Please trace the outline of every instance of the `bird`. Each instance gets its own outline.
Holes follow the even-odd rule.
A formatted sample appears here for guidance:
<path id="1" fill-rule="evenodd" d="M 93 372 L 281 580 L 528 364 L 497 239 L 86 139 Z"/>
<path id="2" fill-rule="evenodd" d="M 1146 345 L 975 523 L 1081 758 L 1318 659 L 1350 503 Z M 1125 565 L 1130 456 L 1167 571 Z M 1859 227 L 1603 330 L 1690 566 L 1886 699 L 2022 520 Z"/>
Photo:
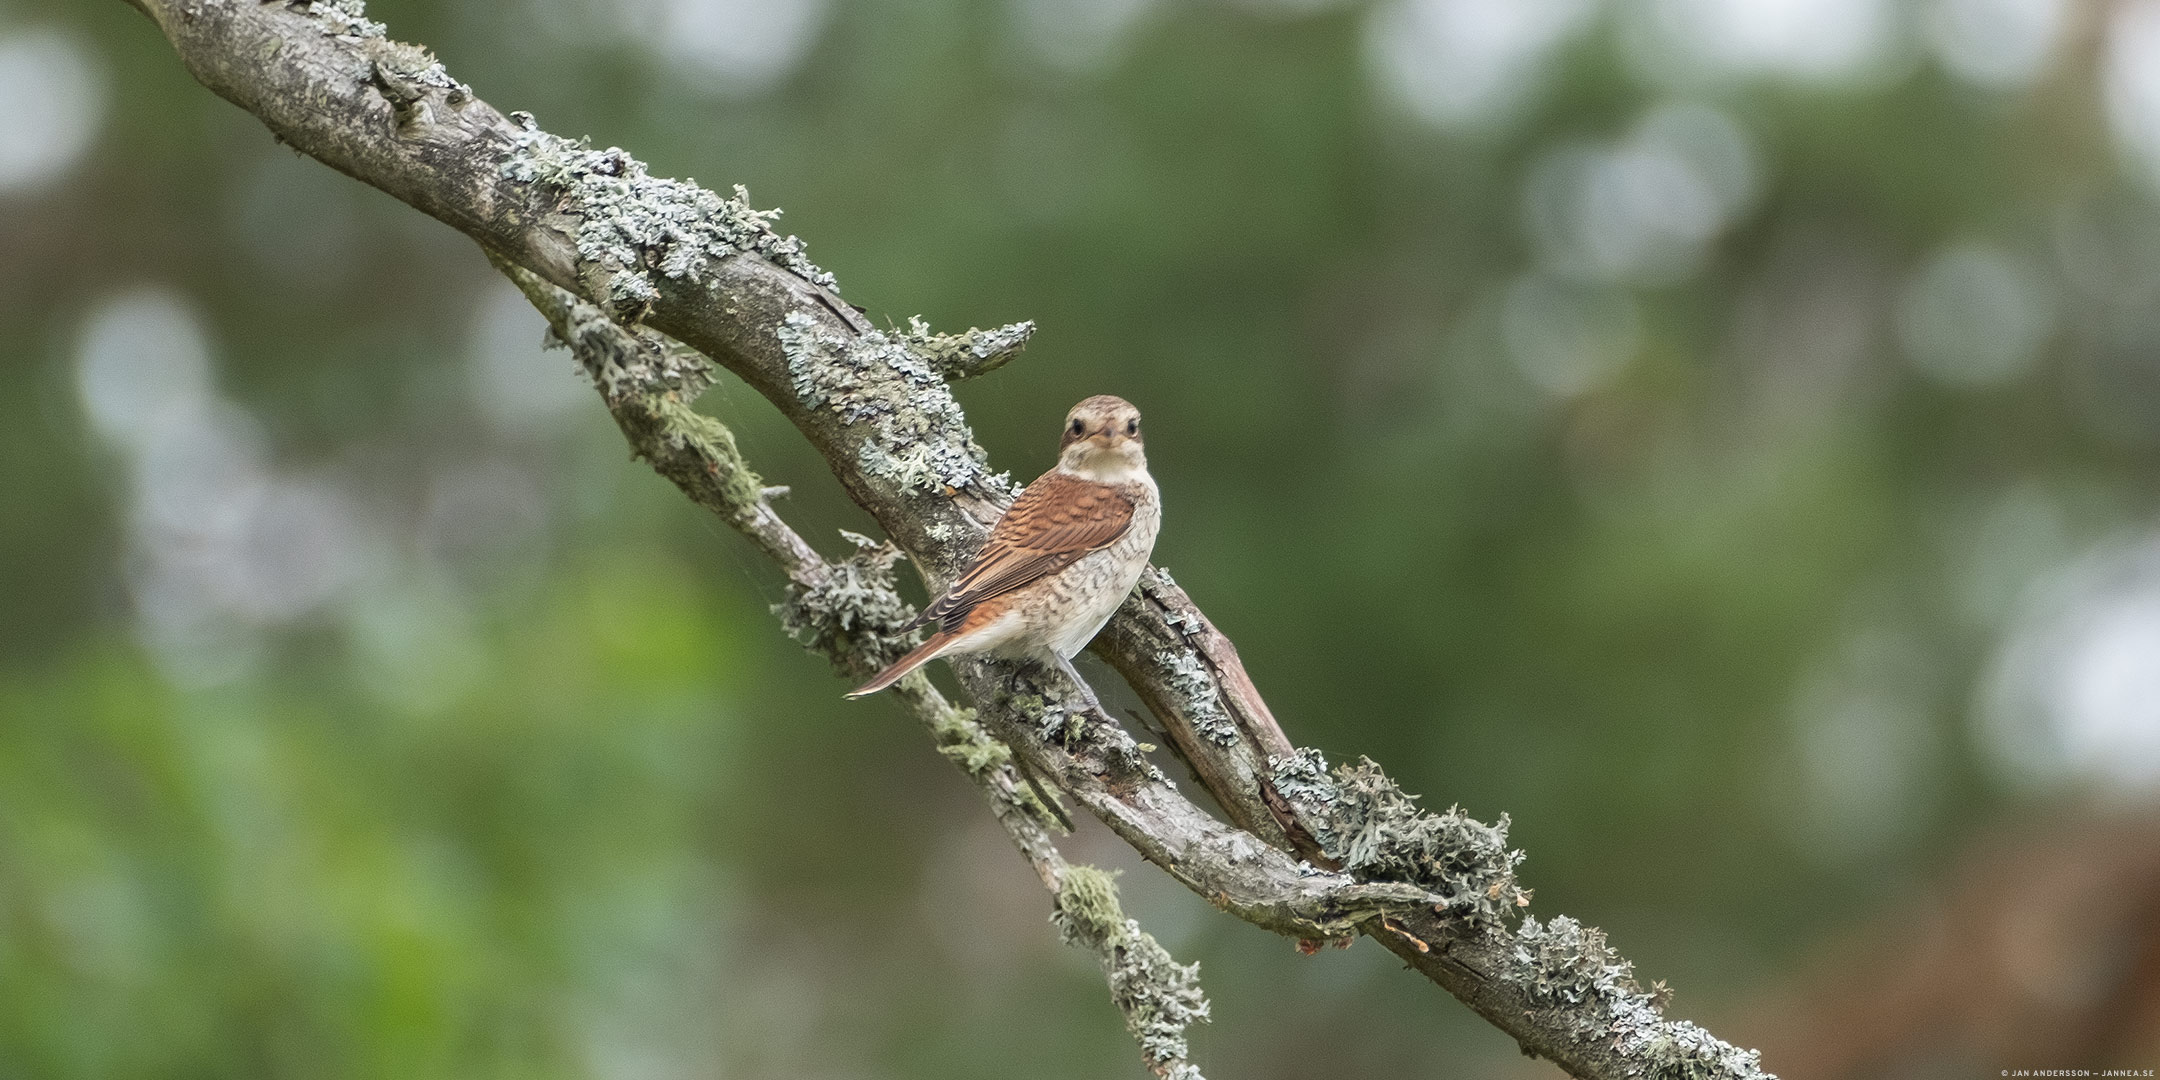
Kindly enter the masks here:
<path id="1" fill-rule="evenodd" d="M 903 629 L 936 624 L 930 638 L 845 696 L 856 699 L 885 689 L 931 660 L 943 656 L 984 653 L 1050 662 L 1088 691 L 1068 662 L 1099 632 L 1133 588 L 1148 563 L 1160 527 L 1161 495 L 1147 468 L 1138 409 L 1120 397 L 1099 394 L 1080 401 L 1065 417 L 1057 465 L 1028 485 L 998 521 L 980 552 L 947 590 Z"/>

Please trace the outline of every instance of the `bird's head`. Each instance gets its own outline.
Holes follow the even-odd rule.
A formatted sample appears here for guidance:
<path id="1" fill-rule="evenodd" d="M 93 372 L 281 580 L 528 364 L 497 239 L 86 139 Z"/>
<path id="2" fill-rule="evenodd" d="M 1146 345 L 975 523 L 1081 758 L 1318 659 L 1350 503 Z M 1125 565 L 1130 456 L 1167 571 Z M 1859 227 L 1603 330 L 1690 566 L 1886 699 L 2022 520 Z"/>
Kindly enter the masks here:
<path id="1" fill-rule="evenodd" d="M 1139 411 L 1128 402 L 1113 395 L 1097 395 L 1081 401 L 1068 413 L 1061 437 L 1059 469 L 1082 478 L 1103 483 L 1120 483 L 1145 474 L 1146 467 Z"/>

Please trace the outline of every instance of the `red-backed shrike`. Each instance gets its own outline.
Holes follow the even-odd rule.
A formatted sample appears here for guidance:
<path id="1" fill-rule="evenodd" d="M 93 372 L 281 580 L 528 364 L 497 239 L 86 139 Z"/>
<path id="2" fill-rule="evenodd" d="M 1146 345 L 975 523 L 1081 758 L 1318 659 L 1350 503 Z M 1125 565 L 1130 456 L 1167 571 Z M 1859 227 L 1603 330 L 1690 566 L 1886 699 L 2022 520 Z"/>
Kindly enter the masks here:
<path id="1" fill-rule="evenodd" d="M 1068 661 L 1094 637 L 1129 593 L 1148 562 L 1160 523 L 1160 497 L 1146 466 L 1138 409 L 1119 397 L 1098 394 L 1077 404 L 1065 419 L 1058 465 L 1031 483 L 1005 513 L 968 569 L 908 627 L 936 623 L 933 636 L 847 696 L 859 697 L 882 690 L 934 658 L 969 652 L 1048 659 L 1071 675 Z"/>

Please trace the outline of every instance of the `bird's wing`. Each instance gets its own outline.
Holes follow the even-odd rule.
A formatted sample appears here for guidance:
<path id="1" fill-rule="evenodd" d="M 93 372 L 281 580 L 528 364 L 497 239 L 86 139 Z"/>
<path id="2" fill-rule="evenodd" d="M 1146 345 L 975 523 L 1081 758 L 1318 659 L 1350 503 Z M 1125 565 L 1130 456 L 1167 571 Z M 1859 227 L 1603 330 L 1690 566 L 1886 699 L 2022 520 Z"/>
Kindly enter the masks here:
<path id="1" fill-rule="evenodd" d="M 1129 528 L 1135 511 L 1132 500 L 1113 486 L 1082 480 L 1054 470 L 1032 482 L 999 521 L 977 558 L 945 594 L 928 608 L 917 622 L 939 621 L 946 630 L 956 630 L 969 611 L 986 600 L 1003 595 L 1060 570 L 1085 555 L 1114 543 Z"/>

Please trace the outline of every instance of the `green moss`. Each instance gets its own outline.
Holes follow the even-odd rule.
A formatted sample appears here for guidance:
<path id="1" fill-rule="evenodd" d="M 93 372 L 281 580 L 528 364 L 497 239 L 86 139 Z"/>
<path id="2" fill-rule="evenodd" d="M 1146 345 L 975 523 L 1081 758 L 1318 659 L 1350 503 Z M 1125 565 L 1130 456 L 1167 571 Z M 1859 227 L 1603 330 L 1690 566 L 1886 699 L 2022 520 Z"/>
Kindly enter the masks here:
<path id="1" fill-rule="evenodd" d="M 1121 932 L 1125 919 L 1119 902 L 1113 873 L 1090 865 L 1073 865 L 1066 870 L 1056 900 L 1058 925 L 1061 932 L 1078 943 L 1107 940 Z"/>
<path id="2" fill-rule="evenodd" d="M 1092 866 L 1072 865 L 1064 870 L 1052 919 L 1065 943 L 1093 951 L 1103 968 L 1114 1000 L 1151 1069 L 1163 1076 L 1189 1080 L 1201 1080 L 1199 1071 L 1185 1060 L 1189 1055 L 1186 1029 L 1209 1018 L 1209 1005 L 1198 984 L 1198 964 L 1178 965 L 1164 947 L 1121 911 L 1113 874 Z"/>
<path id="3" fill-rule="evenodd" d="M 731 430 L 717 420 L 698 412 L 675 394 L 650 394 L 646 407 L 663 423 L 663 436 L 673 447 L 690 451 L 703 463 L 707 474 L 717 486 L 721 496 L 731 509 L 742 512 L 758 505 L 762 497 L 763 481 L 747 464 L 740 452 Z"/>
<path id="4" fill-rule="evenodd" d="M 943 711 L 932 722 L 932 734 L 939 752 L 972 776 L 980 778 L 995 772 L 1011 761 L 1011 750 L 989 734 L 977 721 L 974 710 L 954 707 Z"/>
<path id="5" fill-rule="evenodd" d="M 937 751 L 979 781 L 985 781 L 1014 762 L 1011 750 L 980 724 L 974 709 L 946 706 L 932 718 L 930 726 Z M 1045 802 L 1045 798 L 1055 800 L 1055 794 L 1047 791 L 1039 792 L 1034 785 L 1022 783 L 1007 785 L 984 784 L 986 790 L 1008 798 L 1011 804 L 1045 827 L 1060 831 L 1070 831 L 1069 821 L 1064 818 L 1062 809 Z M 922 677 L 919 672 L 910 678 Z"/>

